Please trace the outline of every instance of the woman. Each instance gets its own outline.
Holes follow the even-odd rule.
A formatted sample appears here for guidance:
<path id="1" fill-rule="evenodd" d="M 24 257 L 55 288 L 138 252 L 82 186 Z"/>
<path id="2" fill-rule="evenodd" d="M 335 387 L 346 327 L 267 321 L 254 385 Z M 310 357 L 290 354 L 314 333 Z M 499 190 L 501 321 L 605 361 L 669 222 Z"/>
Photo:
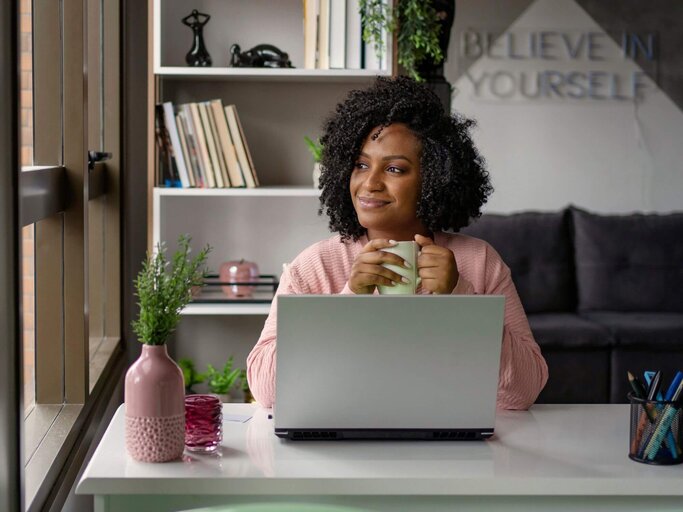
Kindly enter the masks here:
<path id="1" fill-rule="evenodd" d="M 547 380 L 547 366 L 532 335 L 508 268 L 493 248 L 484 241 L 444 230 L 456 232 L 481 214 L 481 209 L 492 189 L 481 158 L 468 135 L 472 122 L 445 113 L 438 98 L 428 89 L 405 77 L 394 78 L 379 78 L 370 89 L 352 91 L 326 122 L 321 139 L 323 146 L 320 213 L 328 214 L 330 230 L 339 234 L 311 246 L 298 255 L 283 273 L 277 294 L 372 294 L 378 285 L 392 285 L 403 278 L 381 264 L 405 265 L 401 257 L 381 250 L 403 240 L 415 240 L 421 249 L 417 262 L 421 282 L 418 294 L 497 294 L 506 296 L 505 314 L 497 406 L 506 409 L 526 409 L 533 403 Z M 275 369 L 277 300 L 274 300 L 260 338 L 248 357 L 248 380 L 254 397 L 265 407 L 271 407 L 275 399 Z"/>

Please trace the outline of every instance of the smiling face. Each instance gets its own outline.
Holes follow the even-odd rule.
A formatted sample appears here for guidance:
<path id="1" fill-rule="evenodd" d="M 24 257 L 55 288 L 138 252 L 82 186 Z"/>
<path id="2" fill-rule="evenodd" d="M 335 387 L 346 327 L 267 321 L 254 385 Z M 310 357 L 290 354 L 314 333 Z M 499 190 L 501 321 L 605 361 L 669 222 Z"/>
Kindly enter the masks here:
<path id="1" fill-rule="evenodd" d="M 373 128 L 363 144 L 350 179 L 350 191 L 354 207 L 360 224 L 367 230 L 368 239 L 383 238 L 398 240 L 412 240 L 415 234 L 427 235 L 428 231 L 417 217 L 416 212 L 421 186 L 420 164 L 421 144 L 419 140 L 404 123 L 396 123 L 382 128 L 379 136 L 374 141 L 371 136 L 379 131 L 380 127 Z"/>

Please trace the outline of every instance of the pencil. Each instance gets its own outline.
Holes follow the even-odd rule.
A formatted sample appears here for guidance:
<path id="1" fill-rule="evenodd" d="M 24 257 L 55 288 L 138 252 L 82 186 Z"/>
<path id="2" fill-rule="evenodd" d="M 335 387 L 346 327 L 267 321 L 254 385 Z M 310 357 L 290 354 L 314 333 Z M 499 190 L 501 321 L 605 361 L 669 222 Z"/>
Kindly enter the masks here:
<path id="1" fill-rule="evenodd" d="M 629 371 L 627 371 L 627 375 L 629 383 L 634 392 L 635 396 L 638 398 L 644 399 L 646 395 L 646 391 L 638 379 Z"/>
<path id="2" fill-rule="evenodd" d="M 629 371 L 627 371 L 627 377 L 636 397 L 644 400 L 646 395 L 645 389 L 638 379 Z M 650 404 L 644 403 L 643 406 L 646 412 L 648 419 L 653 423 L 656 419 L 656 411 L 652 408 Z"/>
<path id="3" fill-rule="evenodd" d="M 631 441 L 631 453 L 635 455 L 638 453 L 638 447 L 643 435 L 644 430 L 646 425 L 648 421 L 648 418 L 644 410 L 640 414 L 639 421 L 637 427 L 636 432 Z"/>

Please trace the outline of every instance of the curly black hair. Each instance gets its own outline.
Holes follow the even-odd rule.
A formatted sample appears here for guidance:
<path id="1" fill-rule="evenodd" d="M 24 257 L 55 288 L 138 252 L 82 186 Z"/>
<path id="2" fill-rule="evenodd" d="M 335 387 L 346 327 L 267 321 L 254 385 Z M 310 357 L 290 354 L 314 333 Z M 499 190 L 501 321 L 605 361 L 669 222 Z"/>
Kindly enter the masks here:
<path id="1" fill-rule="evenodd" d="M 421 189 L 416 215 L 431 232 L 446 230 L 457 231 L 481 215 L 481 208 L 493 190 L 484 163 L 468 134 L 475 121 L 445 112 L 440 100 L 431 90 L 408 77 L 399 76 L 395 78 L 378 77 L 372 86 L 363 90 L 352 90 L 344 101 L 338 104 L 335 111 L 325 122 L 320 140 L 323 146 L 320 183 L 321 194 L 319 214 L 327 213 L 331 231 L 340 233 L 343 240 L 356 240 L 367 231 L 359 222 L 349 190 L 350 177 L 364 141 L 373 128 L 398 123 L 405 123 L 422 143 L 422 151 L 420 159 Z"/>

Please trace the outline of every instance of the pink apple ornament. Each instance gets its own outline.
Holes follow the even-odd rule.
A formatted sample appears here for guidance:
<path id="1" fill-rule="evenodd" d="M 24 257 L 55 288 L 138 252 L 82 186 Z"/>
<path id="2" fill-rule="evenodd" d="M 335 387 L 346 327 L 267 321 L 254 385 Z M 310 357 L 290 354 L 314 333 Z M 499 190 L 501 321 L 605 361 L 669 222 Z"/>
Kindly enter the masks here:
<path id="1" fill-rule="evenodd" d="M 221 264 L 219 271 L 219 278 L 222 283 L 248 283 L 257 282 L 259 277 L 259 269 L 256 263 L 242 259 L 240 260 L 228 261 Z M 222 286 L 223 291 L 229 298 L 250 298 L 254 290 L 254 286 L 233 284 L 229 286 Z"/>

